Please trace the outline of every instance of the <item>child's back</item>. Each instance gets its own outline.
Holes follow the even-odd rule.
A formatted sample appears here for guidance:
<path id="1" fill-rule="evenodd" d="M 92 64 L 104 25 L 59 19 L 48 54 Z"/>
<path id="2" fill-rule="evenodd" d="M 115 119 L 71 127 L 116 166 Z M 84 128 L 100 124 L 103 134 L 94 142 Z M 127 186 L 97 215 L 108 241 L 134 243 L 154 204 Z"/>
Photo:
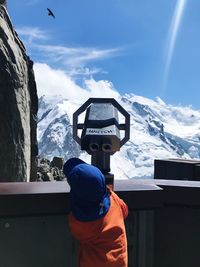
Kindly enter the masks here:
<path id="1" fill-rule="evenodd" d="M 70 183 L 74 176 L 74 172 L 72 177 L 71 177 L 69 182 L 71 187 L 72 193 L 72 202 L 75 201 L 79 206 L 78 208 L 72 207 L 72 212 L 69 216 L 69 223 L 72 234 L 80 242 L 79 253 L 79 267 L 128 267 L 127 252 L 127 242 L 124 221 L 128 214 L 128 209 L 125 203 L 112 191 L 107 191 L 106 187 L 102 191 L 106 190 L 106 195 L 104 191 L 104 200 L 99 202 L 98 204 L 94 202 L 83 203 L 83 198 L 80 202 L 81 196 L 78 200 L 74 200 L 74 191 L 72 187 L 76 184 Z M 97 186 L 105 186 L 105 178 L 97 168 L 87 164 L 87 168 L 89 165 L 95 175 L 92 181 L 94 181 L 95 177 L 99 175 Z M 88 210 L 92 210 L 93 205 L 99 206 L 97 210 L 101 210 L 99 217 L 94 219 L 90 219 L 96 211 L 94 207 L 94 213 L 87 213 Z M 74 178 L 84 183 L 84 177 L 89 177 L 81 172 L 85 169 L 83 167 L 78 172 L 81 179 L 77 179 L 76 173 Z M 93 195 L 93 194 L 94 188 L 90 188 L 87 193 Z M 79 194 L 81 194 L 80 189 L 84 190 L 82 183 L 81 188 L 79 183 Z M 69 176 L 69 171 L 65 171 L 66 168 L 64 167 L 65 174 Z M 84 216 L 84 212 L 80 211 L 81 207 L 84 209 L 86 218 Z M 103 183 L 99 183 L 99 181 L 103 181 Z M 97 194 L 100 192 L 97 189 Z M 105 210 L 103 214 L 102 210 Z M 82 162 L 81 164 L 86 164 Z"/>

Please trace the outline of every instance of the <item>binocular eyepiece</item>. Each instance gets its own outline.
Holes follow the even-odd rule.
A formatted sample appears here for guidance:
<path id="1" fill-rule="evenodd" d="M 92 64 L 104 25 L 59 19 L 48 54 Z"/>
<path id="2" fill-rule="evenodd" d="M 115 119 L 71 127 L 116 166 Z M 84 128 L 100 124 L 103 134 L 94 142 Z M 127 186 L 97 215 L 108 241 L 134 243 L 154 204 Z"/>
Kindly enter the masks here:
<path id="1" fill-rule="evenodd" d="M 106 153 L 110 153 L 112 150 L 112 145 L 109 143 L 105 143 L 105 142 L 101 145 L 99 145 L 99 144 L 95 142 L 91 142 L 89 145 L 89 150 L 91 153 L 92 155 L 92 153 L 102 151 Z"/>

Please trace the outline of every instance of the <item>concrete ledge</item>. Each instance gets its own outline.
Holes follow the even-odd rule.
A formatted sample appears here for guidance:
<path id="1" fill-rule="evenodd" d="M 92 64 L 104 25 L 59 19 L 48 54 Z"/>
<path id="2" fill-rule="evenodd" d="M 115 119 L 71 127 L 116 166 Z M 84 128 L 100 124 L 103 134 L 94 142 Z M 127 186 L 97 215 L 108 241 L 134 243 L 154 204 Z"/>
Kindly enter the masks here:
<path id="1" fill-rule="evenodd" d="M 44 214 L 44 215 L 61 214 L 68 214 L 70 209 L 69 198 L 69 193 L 70 189 L 67 182 L 33 182 L 31 183 L 0 183 L 0 217 L 13 216 L 28 216 Z M 148 179 L 140 180 L 133 179 L 135 180 L 115 180 L 114 188 L 116 192 L 128 205 L 130 210 L 153 209 L 169 205 L 196 206 L 200 206 L 200 182 L 196 181 L 164 180 Z"/>
<path id="2" fill-rule="evenodd" d="M 69 212 L 69 187 L 67 182 L 34 182 L 32 183 L 0 183 L 0 217 L 15 216 L 27 216 L 40 215 L 61 214 L 65 214 Z"/>
<path id="3" fill-rule="evenodd" d="M 0 183 L 0 217 L 11 216 L 28 216 L 44 214 L 45 215 L 60 214 L 64 214 L 69 213 L 70 208 L 69 199 L 69 191 L 70 189 L 67 182 L 32 182 L 30 183 Z M 150 209 L 158 207 L 162 205 L 162 198 L 161 191 L 163 190 L 154 184 L 146 183 L 148 184 L 136 182 L 133 180 L 128 181 L 124 180 L 125 181 L 115 181 L 115 190 L 120 197 L 128 204 L 130 210 L 139 209 Z"/>
<path id="4" fill-rule="evenodd" d="M 156 185 L 157 185 L 162 188 L 163 188 L 163 201 L 165 206 L 169 205 L 178 206 L 186 206 L 199 207 L 200 205 L 200 181 L 190 181 L 170 180 L 155 180 Z"/>

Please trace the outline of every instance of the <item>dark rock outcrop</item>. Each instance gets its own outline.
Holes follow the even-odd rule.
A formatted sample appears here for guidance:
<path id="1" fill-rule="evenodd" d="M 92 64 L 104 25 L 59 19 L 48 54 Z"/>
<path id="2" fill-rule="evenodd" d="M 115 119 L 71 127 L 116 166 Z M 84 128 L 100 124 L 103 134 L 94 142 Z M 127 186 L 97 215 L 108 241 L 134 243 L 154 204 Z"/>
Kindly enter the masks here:
<path id="1" fill-rule="evenodd" d="M 33 63 L 26 54 L 25 48 L 14 29 L 11 22 L 6 9 L 6 1 L 0 1 L 0 28 L 0 182 L 25 181 L 35 180 L 37 173 L 36 157 L 37 155 L 37 142 L 36 138 L 37 116 L 38 103 L 36 85 L 33 70 Z"/>
<path id="2" fill-rule="evenodd" d="M 38 158 L 37 177 L 37 181 L 61 181 L 66 180 L 66 178 L 63 172 L 63 169 L 64 159 L 60 157 L 54 157 L 52 161 L 49 160 L 44 158 Z"/>
<path id="3" fill-rule="evenodd" d="M 0 0 L 0 4 L 5 5 L 3 6 L 7 7 L 7 1 L 5 0 Z"/>

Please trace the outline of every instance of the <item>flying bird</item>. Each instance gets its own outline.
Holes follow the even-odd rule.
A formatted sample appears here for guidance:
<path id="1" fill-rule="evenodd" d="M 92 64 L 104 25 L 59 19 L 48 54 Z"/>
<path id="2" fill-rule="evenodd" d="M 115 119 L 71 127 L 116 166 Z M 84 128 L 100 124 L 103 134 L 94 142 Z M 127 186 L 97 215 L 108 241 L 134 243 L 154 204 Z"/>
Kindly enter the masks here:
<path id="1" fill-rule="evenodd" d="M 53 16 L 51 17 L 55 18 L 55 16 L 52 11 L 48 8 L 47 7 L 48 12 L 48 16 Z"/>

